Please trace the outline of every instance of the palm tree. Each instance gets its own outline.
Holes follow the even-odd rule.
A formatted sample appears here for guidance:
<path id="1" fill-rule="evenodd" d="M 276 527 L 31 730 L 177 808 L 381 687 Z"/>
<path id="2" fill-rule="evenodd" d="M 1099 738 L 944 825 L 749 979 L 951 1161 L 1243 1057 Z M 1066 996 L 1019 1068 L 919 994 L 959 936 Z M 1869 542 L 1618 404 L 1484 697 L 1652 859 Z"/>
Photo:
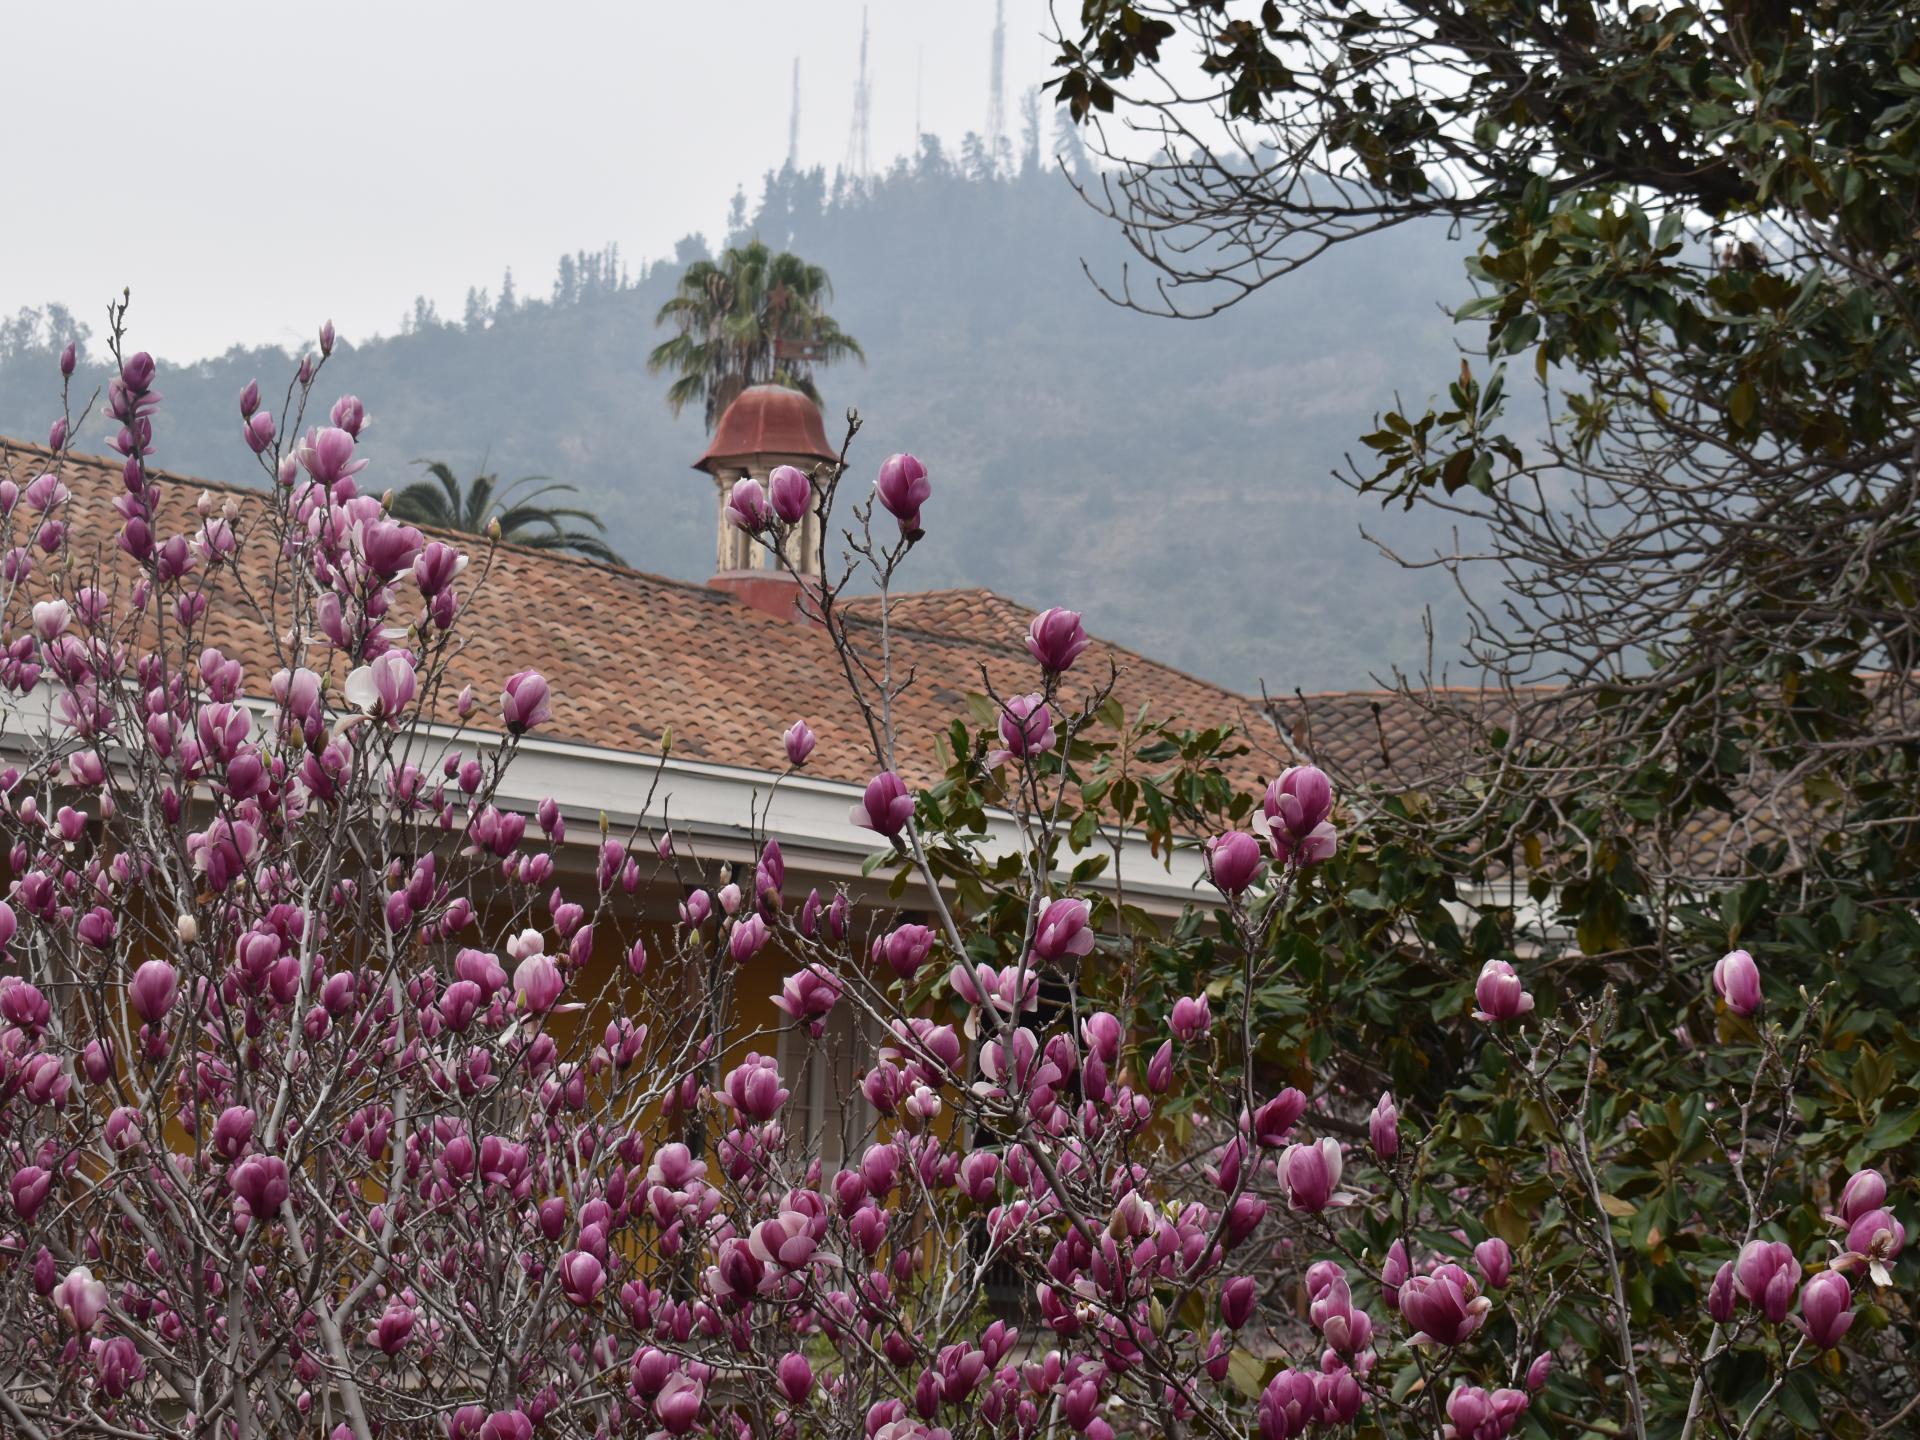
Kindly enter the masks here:
<path id="1" fill-rule="evenodd" d="M 615 564 L 626 563 L 604 542 L 605 524 L 598 516 L 582 508 L 541 503 L 549 495 L 578 493 L 575 486 L 536 475 L 522 477 L 501 488 L 497 474 L 479 473 L 464 488 L 445 462 L 420 460 L 430 477 L 413 482 L 395 495 L 389 512 L 397 519 L 474 535 L 484 535 L 496 520 L 503 541 L 537 549 L 567 552 Z M 591 527 L 591 531 L 569 528 L 574 521 Z M 512 499 L 529 484 L 539 487 Z"/>
<path id="2" fill-rule="evenodd" d="M 653 373 L 671 370 L 677 375 L 666 396 L 675 415 L 694 400 L 702 400 L 708 430 L 742 389 L 769 382 L 798 390 L 819 403 L 812 369 L 849 357 L 866 361 L 860 345 L 823 309 L 833 290 L 825 270 L 787 252 L 773 253 L 765 243 L 755 239 L 744 246 L 725 250 L 718 261 L 703 259 L 689 265 L 671 299 L 656 314 L 656 325 L 674 324 L 678 333 L 652 350 L 647 363 Z"/>

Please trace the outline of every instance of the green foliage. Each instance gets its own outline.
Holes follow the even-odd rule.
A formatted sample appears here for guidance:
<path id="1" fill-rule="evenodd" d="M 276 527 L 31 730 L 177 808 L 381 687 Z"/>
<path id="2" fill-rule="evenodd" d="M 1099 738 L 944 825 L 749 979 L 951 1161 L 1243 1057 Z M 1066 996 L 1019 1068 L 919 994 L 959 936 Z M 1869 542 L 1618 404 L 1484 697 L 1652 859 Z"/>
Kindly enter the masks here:
<path id="1" fill-rule="evenodd" d="M 777 253 L 755 238 L 742 246 L 728 248 L 717 261 L 699 258 L 687 266 L 672 297 L 657 311 L 655 325 L 673 325 L 678 333 L 652 350 L 648 357 L 649 371 L 675 373 L 666 400 L 676 416 L 690 402 L 702 399 L 709 431 L 739 391 L 756 384 L 775 384 L 799 390 L 818 404 L 820 397 L 812 377 L 813 368 L 847 358 L 866 359 L 860 345 L 823 309 L 833 290 L 825 269 L 788 252 Z"/>
<path id="2" fill-rule="evenodd" d="M 1170 927 L 1106 892 L 1089 890 L 1100 949 L 1066 979 L 1077 1005 L 1121 1014 L 1141 1065 L 1160 1042 L 1175 998 L 1206 993 L 1219 1016 L 1236 1014 L 1247 969 L 1253 974 L 1250 1057 L 1229 1024 L 1176 1051 L 1173 1090 L 1158 1103 L 1161 1122 L 1183 1146 L 1229 1117 L 1248 1065 L 1257 1097 L 1295 1084 L 1314 1100 L 1297 1134 L 1344 1138 L 1355 1202 L 1319 1233 L 1303 1220 L 1296 1256 L 1344 1251 L 1357 1296 L 1384 1318 L 1376 1271 L 1391 1243 L 1472 1266 L 1471 1246 L 1496 1235 L 1513 1249 L 1516 1275 L 1473 1344 L 1425 1371 L 1402 1344 L 1377 1342 L 1379 1386 L 1417 1422 L 1426 1389 L 1512 1384 L 1533 1354 L 1552 1349 L 1561 1360 L 1519 1434 L 1635 1434 L 1618 1333 L 1628 1331 L 1647 1435 L 1690 1436 L 1869 1435 L 1917 1391 L 1912 1348 L 1920 1259 L 1903 1257 L 1883 1289 L 1854 1274 L 1860 1319 L 1839 1353 L 1796 1348 L 1793 1327 L 1761 1325 L 1749 1307 L 1694 1389 L 1715 1332 L 1704 1302 L 1713 1273 L 1750 1238 L 1788 1241 L 1811 1270 L 1838 1256 L 1844 1234 L 1827 1219 L 1849 1171 L 1874 1164 L 1894 1181 L 1888 1207 L 1911 1220 L 1920 1192 L 1920 1039 L 1910 1029 L 1920 990 L 1915 923 L 1839 901 L 1811 920 L 1772 882 L 1755 877 L 1670 920 L 1685 940 L 1656 962 L 1634 867 L 1619 855 L 1581 890 L 1557 885 L 1566 924 L 1545 924 L 1524 875 L 1413 823 L 1435 799 L 1408 791 L 1343 796 L 1338 855 L 1240 909 L 1200 898 Z M 921 834 L 969 929 L 972 963 L 1013 964 L 1030 922 L 1021 862 L 992 857 L 986 817 L 1065 781 L 1064 800 L 1041 849 L 1055 875 L 1077 877 L 1122 830 L 1148 837 L 1160 853 L 1249 820 L 1256 801 L 1233 783 L 1245 741 L 1100 704 L 1079 719 L 1070 748 L 1020 767 L 988 767 L 998 708 L 978 695 L 944 738 L 950 768 L 921 798 Z M 1707 981 L 1714 960 L 1735 941 L 1755 949 L 1765 975 L 1768 1007 L 1750 1022 L 1718 1004 Z M 1526 1023 L 1499 1027 L 1472 1019 L 1474 978 L 1490 959 L 1513 964 L 1538 1002 Z M 1390 1171 L 1367 1159 L 1365 1111 L 1388 1088 L 1399 1100 L 1403 1154 Z M 1254 1397 L 1279 1361 L 1239 1348 L 1229 1375 Z M 1433 1433 L 1376 1404 L 1366 1435 Z M 1611 1303 L 1607 1255 L 1619 1266 L 1623 1311 Z"/>
<path id="3" fill-rule="evenodd" d="M 545 503 L 545 496 L 576 494 L 576 486 L 537 475 L 525 476 L 501 488 L 496 474 L 478 473 L 464 487 L 445 462 L 422 460 L 430 478 L 414 481 L 395 494 L 390 511 L 398 519 L 472 535 L 488 535 L 496 525 L 499 540 L 536 549 L 572 552 L 593 559 L 616 564 L 624 563 L 602 538 L 607 528 L 598 516 L 583 508 Z M 572 528 L 576 523 L 589 528 Z"/>

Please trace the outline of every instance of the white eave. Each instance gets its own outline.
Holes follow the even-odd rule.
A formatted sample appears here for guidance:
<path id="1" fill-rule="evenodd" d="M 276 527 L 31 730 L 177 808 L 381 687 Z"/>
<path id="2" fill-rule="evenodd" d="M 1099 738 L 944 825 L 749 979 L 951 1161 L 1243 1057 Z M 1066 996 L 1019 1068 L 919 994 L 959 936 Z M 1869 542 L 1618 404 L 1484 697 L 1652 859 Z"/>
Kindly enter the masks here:
<path id="1" fill-rule="evenodd" d="M 524 737 L 495 797 L 497 805 L 528 814 L 550 796 L 568 819 L 570 848 L 598 844 L 602 814 L 612 836 L 669 828 L 705 861 L 752 864 L 762 837 L 776 838 L 792 878 L 813 883 L 858 882 L 866 859 L 882 848 L 879 836 L 852 823 L 848 813 L 864 791 L 857 785 L 799 774 L 791 775 L 573 743 L 532 734 Z M 1153 854 L 1143 834 L 1128 833 L 1117 860 L 1128 902 L 1154 914 L 1174 916 L 1188 903 L 1211 901 L 1198 850 L 1188 845 L 1175 847 L 1170 863 Z M 47 732 L 51 722 L 51 687 L 43 681 L 31 694 L 0 704 L 0 751 L 22 751 Z M 496 732 L 427 722 L 414 732 L 433 756 L 416 753 L 415 762 L 437 770 L 438 756 L 454 749 L 467 753 L 498 749 L 505 739 Z M 984 853 L 989 860 L 1020 849 L 1018 825 L 1007 811 L 989 810 Z M 1105 873 L 1087 887 L 1111 892 L 1115 886 L 1112 856 Z M 273 702 L 252 696 L 244 702 L 260 716 L 270 714 Z M 1095 851 L 1063 856 L 1069 866 Z"/>
<path id="2" fill-rule="evenodd" d="M 550 796 L 573 823 L 569 833 L 598 837 L 597 821 L 603 813 L 616 837 L 638 826 L 657 834 L 663 827 L 693 840 L 702 858 L 749 863 L 757 853 L 755 834 L 777 838 L 790 874 L 828 881 L 856 879 L 866 858 L 882 847 L 877 835 L 850 822 L 849 812 L 862 796 L 862 786 L 797 774 L 783 777 L 768 771 L 611 750 L 530 736 L 523 738 L 496 799 L 527 812 Z M 1176 913 L 1185 904 L 1210 900 L 1198 850 L 1177 846 L 1169 864 L 1152 853 L 1144 835 L 1129 833 L 1120 846 L 1119 867 L 1129 902 L 1155 913 Z M 984 854 L 991 859 L 1020 849 L 1019 828 L 1009 812 L 989 809 Z M 1091 888 L 1112 890 L 1113 861 Z"/>

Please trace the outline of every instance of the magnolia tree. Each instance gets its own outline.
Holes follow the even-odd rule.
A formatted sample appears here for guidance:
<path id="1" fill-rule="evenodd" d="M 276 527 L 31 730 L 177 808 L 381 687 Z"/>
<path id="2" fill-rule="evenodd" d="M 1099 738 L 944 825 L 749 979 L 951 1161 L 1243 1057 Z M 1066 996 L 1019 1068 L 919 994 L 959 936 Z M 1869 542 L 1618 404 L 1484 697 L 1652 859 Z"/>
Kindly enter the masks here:
<path id="1" fill-rule="evenodd" d="M 1256 799 L 1226 783 L 1231 737 L 1126 717 L 1086 664 L 1079 616 L 1050 609 L 1031 625 L 1032 690 L 984 696 L 949 735 L 952 770 L 919 796 L 902 781 L 885 598 L 923 530 L 927 469 L 901 454 L 847 507 L 848 461 L 738 484 L 731 516 L 782 565 L 809 510 L 823 549 L 805 595 L 866 715 L 874 777 L 855 806 L 893 900 L 792 892 L 775 834 L 737 880 L 663 830 L 600 835 L 583 877 L 569 882 L 567 824 L 551 801 L 516 814 L 500 798 L 520 738 L 553 718 L 546 681 L 530 669 L 454 694 L 460 630 L 489 565 L 389 517 L 364 471 L 357 399 L 306 420 L 333 341 L 328 327 L 273 414 L 249 385 L 239 413 L 267 483 L 258 501 L 211 503 L 177 533 L 153 461 L 154 362 L 124 349 L 118 312 L 106 408 L 123 461 L 116 554 L 85 553 L 67 534 L 60 454 L 88 411 L 64 404 L 45 472 L 4 481 L 8 904 L 0 906 L 1 1430 L 10 1435 L 874 1437 L 1183 1436 L 1848 1433 L 1913 1409 L 1895 1174 L 1837 1169 L 1813 1141 L 1837 1102 L 1809 1066 L 1819 998 L 1772 995 L 1744 952 L 1718 962 L 1686 1094 L 1620 1095 L 1619 1000 L 1606 990 L 1536 1004 L 1522 959 L 1461 978 L 1433 1022 L 1470 1039 L 1473 1064 L 1428 1077 L 1417 1103 L 1356 1088 L 1362 1057 L 1322 1050 L 1318 1072 L 1275 1050 L 1282 1030 L 1344 1023 L 1271 996 L 1300 966 L 1351 853 L 1322 772 L 1290 765 Z M 1127 899 L 1124 838 L 1201 849 L 1210 889 L 1180 921 L 1156 922 Z M 843 1105 L 855 1143 L 808 1132 L 782 1069 L 843 1035 L 865 1036 Z M 1619 1179 L 1643 1151 L 1696 1187 L 1654 1258 Z M 741 1020 L 740 980 L 762 951 L 786 960 L 776 1002 L 788 1043 Z M 680 920 L 649 954 L 633 895 L 675 886 Z M 861 574 L 880 589 L 879 624 L 849 618 L 840 593 Z M 249 616 L 258 652 L 223 652 L 210 627 Z M 1017 854 L 987 844 L 988 808 L 1015 822 Z M 817 744 L 803 720 L 784 737 L 795 771 Z"/>

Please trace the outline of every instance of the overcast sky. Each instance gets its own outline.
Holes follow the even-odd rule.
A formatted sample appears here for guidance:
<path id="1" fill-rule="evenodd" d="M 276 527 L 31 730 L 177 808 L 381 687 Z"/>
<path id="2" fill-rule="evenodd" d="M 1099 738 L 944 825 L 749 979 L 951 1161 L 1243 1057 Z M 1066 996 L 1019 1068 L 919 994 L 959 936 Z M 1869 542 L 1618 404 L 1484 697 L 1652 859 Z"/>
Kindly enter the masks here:
<path id="1" fill-rule="evenodd" d="M 917 104 L 923 129 L 953 140 L 986 124 L 994 0 L 537 0 L 331 0 L 301 5 L 99 0 L 9 7 L 0 40 L 22 63 L 9 66 L 6 124 L 0 134 L 11 203 L 0 251 L 0 310 L 63 300 L 99 332 L 106 300 L 131 285 L 135 343 L 176 361 L 219 352 L 235 342 L 304 345 L 329 314 L 346 337 L 392 332 L 418 293 L 457 317 L 468 285 L 494 287 L 509 264 L 522 290 L 544 291 L 559 253 L 618 241 L 629 262 L 660 257 L 692 229 L 718 236 L 737 183 L 756 195 L 760 175 L 786 158 L 793 59 L 801 59 L 800 161 L 832 168 L 846 159 L 863 8 L 870 12 L 871 154 L 875 168 L 912 147 Z M 1040 0 L 1011 0 L 1007 24 L 1007 127 L 1017 136 L 1020 92 L 1049 74 Z"/>

